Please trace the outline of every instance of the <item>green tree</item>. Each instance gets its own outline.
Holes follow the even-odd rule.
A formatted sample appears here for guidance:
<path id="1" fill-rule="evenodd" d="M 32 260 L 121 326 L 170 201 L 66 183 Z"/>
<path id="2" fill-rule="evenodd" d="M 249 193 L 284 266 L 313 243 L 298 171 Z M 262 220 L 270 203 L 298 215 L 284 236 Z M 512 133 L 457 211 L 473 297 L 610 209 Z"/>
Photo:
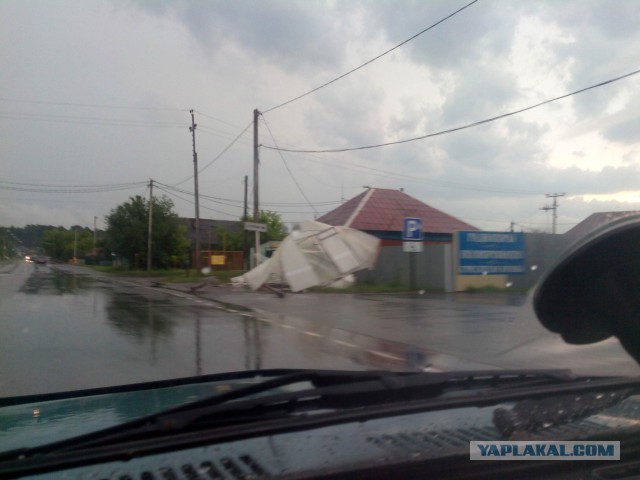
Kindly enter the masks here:
<path id="1" fill-rule="evenodd" d="M 260 213 L 260 223 L 267 224 L 267 233 L 261 235 L 261 240 L 265 242 L 268 241 L 275 241 L 282 240 L 288 233 L 286 228 L 282 221 L 282 217 L 279 213 L 271 211 L 266 211 L 262 210 Z"/>
<path id="2" fill-rule="evenodd" d="M 10 233 L 9 229 L 5 227 L 0 227 L 0 256 L 4 258 L 9 258 L 13 257 L 17 255 L 16 245 L 17 241 Z"/>
<path id="3" fill-rule="evenodd" d="M 66 261 L 70 260 L 73 256 L 75 251 L 77 257 L 82 258 L 93 249 L 93 234 L 90 229 L 78 226 L 74 226 L 69 230 L 62 227 L 51 227 L 42 232 L 41 246 L 45 253 L 52 258 L 57 260 Z"/>
<path id="4" fill-rule="evenodd" d="M 115 254 L 128 260 L 131 265 L 137 265 L 141 267 L 146 265 L 149 205 L 147 200 L 140 196 L 136 196 L 112 210 L 105 218 L 107 228 L 105 236 L 107 245 Z M 152 266 L 158 268 L 166 268 L 181 265 L 188 257 L 189 241 L 186 235 L 186 228 L 180 224 L 177 214 L 173 212 L 173 202 L 163 195 L 161 198 L 154 197 L 153 201 L 152 254 Z"/>

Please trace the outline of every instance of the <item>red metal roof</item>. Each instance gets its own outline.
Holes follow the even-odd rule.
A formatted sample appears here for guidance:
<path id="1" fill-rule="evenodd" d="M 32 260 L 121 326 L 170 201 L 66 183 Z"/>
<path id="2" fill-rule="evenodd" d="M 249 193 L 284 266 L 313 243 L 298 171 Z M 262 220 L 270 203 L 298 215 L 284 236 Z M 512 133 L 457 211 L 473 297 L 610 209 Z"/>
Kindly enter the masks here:
<path id="1" fill-rule="evenodd" d="M 403 218 L 408 217 L 421 218 L 423 223 L 423 231 L 430 233 L 452 233 L 459 230 L 477 230 L 477 228 L 430 206 L 398 190 L 371 188 L 358 195 L 332 211 L 317 219 L 321 222 L 336 226 L 346 226 L 365 231 L 391 231 L 398 232 L 403 230 Z"/>

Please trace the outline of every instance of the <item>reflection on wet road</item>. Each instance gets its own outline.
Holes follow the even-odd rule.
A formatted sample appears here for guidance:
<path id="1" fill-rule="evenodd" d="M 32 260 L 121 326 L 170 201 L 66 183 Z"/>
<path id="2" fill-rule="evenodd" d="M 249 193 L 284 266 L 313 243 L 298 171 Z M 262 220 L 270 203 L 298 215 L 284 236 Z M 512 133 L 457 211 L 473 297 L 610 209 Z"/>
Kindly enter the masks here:
<path id="1" fill-rule="evenodd" d="M 0 276 L 0 307 L 2 311 L 0 345 L 0 396 L 50 392 L 154 380 L 228 371 L 273 367 L 311 368 L 315 367 L 360 369 L 365 368 L 347 358 L 337 359 L 329 353 L 296 351 L 287 347 L 290 332 L 261 321 L 244 312 L 225 310 L 214 303 L 186 295 L 97 280 L 84 275 L 67 275 L 49 267 L 21 264 L 13 271 Z"/>
<path id="2" fill-rule="evenodd" d="M 100 277 L 78 268 L 61 269 L 22 263 L 0 272 L 0 396 L 61 391 L 231 371 L 266 368 L 371 369 L 408 370 L 454 370 L 496 368 L 571 368 L 582 373 L 636 374 L 638 368 L 612 339 L 589 347 L 569 346 L 542 328 L 523 304 L 524 297 L 445 295 L 434 296 L 332 295 L 312 293 L 275 299 L 273 295 L 220 289 L 208 295 L 194 296 L 178 290 L 148 287 L 122 279 Z M 250 299 L 251 310 L 233 307 Z"/>

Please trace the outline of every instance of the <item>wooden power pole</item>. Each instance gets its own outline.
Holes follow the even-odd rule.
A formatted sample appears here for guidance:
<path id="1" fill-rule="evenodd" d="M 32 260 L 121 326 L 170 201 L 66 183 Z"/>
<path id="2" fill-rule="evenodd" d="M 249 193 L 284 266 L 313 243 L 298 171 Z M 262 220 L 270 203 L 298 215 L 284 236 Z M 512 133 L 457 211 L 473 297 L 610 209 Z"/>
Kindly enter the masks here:
<path id="1" fill-rule="evenodd" d="M 147 254 L 147 272 L 150 273 L 152 264 L 151 257 L 152 259 L 152 226 L 153 204 L 153 180 L 150 179 L 149 185 L 150 191 L 149 198 L 148 221 L 148 231 Z"/>
<path id="2" fill-rule="evenodd" d="M 197 156 L 195 140 L 195 132 L 197 125 L 195 124 L 194 111 L 192 108 L 190 111 L 192 123 L 190 130 L 192 134 L 193 161 L 194 165 L 194 185 L 195 207 L 195 252 L 194 267 L 198 273 L 200 271 L 200 228 L 199 205 L 198 180 L 198 175 Z"/>
<path id="3" fill-rule="evenodd" d="M 259 151 L 258 128 L 258 123 L 260 112 L 256 109 L 254 109 L 254 123 L 253 127 L 254 133 L 254 204 L 254 222 L 258 224 L 260 220 L 259 199 Z M 255 231 L 255 251 L 256 265 L 259 265 L 260 231 Z"/>

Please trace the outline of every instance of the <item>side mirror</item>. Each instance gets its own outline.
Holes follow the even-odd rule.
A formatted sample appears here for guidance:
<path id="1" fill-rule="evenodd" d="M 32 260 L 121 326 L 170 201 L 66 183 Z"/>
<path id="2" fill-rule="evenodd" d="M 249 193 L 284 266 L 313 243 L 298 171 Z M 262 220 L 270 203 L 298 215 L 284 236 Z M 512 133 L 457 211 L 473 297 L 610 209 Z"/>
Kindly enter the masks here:
<path id="1" fill-rule="evenodd" d="M 567 343 L 582 344 L 598 342 L 613 335 L 617 337 L 626 351 L 640 364 L 640 215 L 633 214 L 612 222 L 586 236 L 564 254 L 552 269 L 541 280 L 533 298 L 534 309 L 538 318 L 547 329 L 560 334 Z"/>

